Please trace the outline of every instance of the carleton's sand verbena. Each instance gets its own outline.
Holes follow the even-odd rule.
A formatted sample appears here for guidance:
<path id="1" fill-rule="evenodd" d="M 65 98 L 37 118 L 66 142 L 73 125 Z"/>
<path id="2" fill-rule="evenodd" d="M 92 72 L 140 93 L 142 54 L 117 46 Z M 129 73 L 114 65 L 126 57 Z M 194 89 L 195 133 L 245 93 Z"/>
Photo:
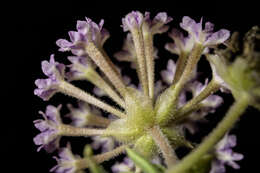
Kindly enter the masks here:
<path id="1" fill-rule="evenodd" d="M 48 152 L 59 150 L 58 164 L 50 170 L 60 173 L 69 173 L 80 172 L 91 166 L 89 156 L 80 157 L 71 153 L 71 145 L 60 149 L 59 144 L 61 136 L 92 137 L 93 142 L 91 145 L 93 149 L 101 149 L 102 153 L 91 156 L 92 161 L 98 164 L 111 159 L 126 151 L 134 151 L 143 159 L 166 166 L 161 171 L 177 173 L 184 172 L 201 171 L 213 173 L 225 172 L 225 164 L 238 170 L 239 166 L 235 161 L 242 160 L 243 155 L 233 152 L 232 147 L 236 146 L 236 136 L 227 134 L 236 121 L 249 105 L 259 108 L 260 89 L 259 71 L 255 70 L 256 64 L 255 57 L 260 55 L 254 53 L 252 40 L 256 38 L 258 28 L 253 28 L 246 36 L 242 54 L 232 63 L 228 62 L 228 57 L 234 49 L 235 34 L 230 39 L 230 32 L 224 28 L 214 33 L 214 25 L 208 21 L 203 25 L 202 17 L 199 23 L 187 16 L 183 17 L 180 26 L 188 35 L 184 36 L 183 32 L 174 28 L 169 32 L 169 36 L 174 42 L 165 44 L 165 49 L 178 56 L 176 64 L 171 58 L 168 62 L 166 70 L 161 71 L 162 80 L 155 81 L 155 60 L 161 58 L 156 55 L 158 51 L 154 46 L 153 39 L 156 34 L 166 33 L 169 29 L 168 25 L 173 19 L 164 12 L 160 12 L 152 19 L 149 12 L 142 13 L 134 11 L 125 16 L 122 20 L 122 25 L 124 32 L 128 32 L 121 51 L 113 55 L 119 61 L 131 62 L 131 68 L 135 69 L 140 84 L 136 86 L 131 83 L 131 78 L 121 73 L 120 68 L 113 63 L 103 47 L 106 40 L 110 37 L 109 33 L 103 26 L 103 20 L 98 24 L 88 18 L 84 21 L 77 21 L 76 31 L 69 31 L 69 41 L 61 38 L 56 42 L 62 52 L 69 51 L 74 55 L 67 57 L 71 64 L 66 66 L 56 61 L 53 53 L 48 61 L 42 61 L 42 71 L 48 77 L 44 79 L 38 79 L 34 82 L 38 88 L 33 92 L 45 101 L 49 100 L 55 93 L 59 92 L 80 100 L 77 109 L 68 103 L 69 114 L 65 116 L 71 118 L 71 124 L 64 124 L 60 114 L 61 106 L 48 105 L 45 113 L 40 111 L 44 119 L 34 121 L 35 127 L 42 132 L 34 138 L 35 144 L 40 146 L 38 150 L 43 148 Z M 185 133 L 195 134 L 198 130 L 197 122 L 206 121 L 205 116 L 213 112 L 224 102 L 220 96 L 213 94 L 219 90 L 230 93 L 235 97 L 235 102 L 228 111 L 225 117 L 203 142 L 198 146 L 186 139 Z M 136 165 L 127 156 L 122 163 L 117 163 L 111 167 L 113 172 L 140 172 L 150 166 Z M 203 83 L 198 81 L 197 64 L 203 54 L 211 65 L 212 76 Z M 88 81 L 95 86 L 93 93 L 89 93 L 71 83 L 77 80 Z M 174 151 L 181 146 L 194 150 L 181 161 Z M 110 105 L 100 98 L 105 96 L 111 99 Z M 192 94 L 192 98 L 188 100 L 186 96 L 187 91 Z M 102 111 L 111 114 L 110 116 L 102 116 Z M 226 46 L 221 49 L 217 46 L 221 44 Z M 194 165 L 199 165 L 195 169 Z M 202 164 L 193 164 L 198 162 Z"/>

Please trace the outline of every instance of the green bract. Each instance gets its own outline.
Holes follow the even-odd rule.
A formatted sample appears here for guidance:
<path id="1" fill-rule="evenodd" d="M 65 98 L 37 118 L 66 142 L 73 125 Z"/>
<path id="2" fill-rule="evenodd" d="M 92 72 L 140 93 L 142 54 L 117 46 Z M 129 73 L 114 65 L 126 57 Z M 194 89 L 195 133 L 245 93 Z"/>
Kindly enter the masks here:
<path id="1" fill-rule="evenodd" d="M 160 111 L 153 108 L 153 104 L 150 98 L 146 96 L 141 92 L 133 88 L 128 88 L 128 91 L 125 97 L 126 109 L 127 117 L 123 119 L 119 119 L 114 121 L 108 126 L 107 131 L 108 134 L 113 136 L 120 142 L 133 144 L 135 150 L 139 152 L 143 156 L 147 158 L 151 157 L 158 153 L 158 148 L 152 137 L 149 133 L 149 129 L 157 125 L 161 126 L 160 125 L 160 121 L 156 121 L 156 118 L 159 117 L 169 116 L 168 112 Z M 184 136 L 175 128 L 165 127 L 161 127 L 163 133 L 168 139 L 173 148 L 176 148 L 180 146 L 186 146 L 190 147 L 191 145 L 186 141 Z M 172 99 L 166 90 L 159 99 L 158 99 L 161 105 L 168 105 L 171 99 Z M 162 99 L 163 97 L 167 97 L 166 99 Z M 169 106 L 168 111 L 171 107 Z M 172 103 L 169 104 L 172 105 Z"/>

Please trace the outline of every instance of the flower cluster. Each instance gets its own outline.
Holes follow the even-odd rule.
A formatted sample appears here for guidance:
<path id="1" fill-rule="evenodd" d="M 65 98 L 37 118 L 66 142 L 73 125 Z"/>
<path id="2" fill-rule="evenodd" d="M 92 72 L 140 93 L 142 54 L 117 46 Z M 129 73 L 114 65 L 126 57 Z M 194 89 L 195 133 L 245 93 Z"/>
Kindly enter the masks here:
<path id="1" fill-rule="evenodd" d="M 45 120 L 35 120 L 35 126 L 42 132 L 33 139 L 36 144 L 50 152 L 59 149 L 59 158 L 55 158 L 58 163 L 51 171 L 59 173 L 70 173 L 81 172 L 90 166 L 86 163 L 89 158 L 77 156 L 72 153 L 70 145 L 64 148 L 59 148 L 59 141 L 62 136 L 87 137 L 92 137 L 92 149 L 102 149 L 102 154 L 93 155 L 92 159 L 98 164 L 111 159 L 131 148 L 147 160 L 151 161 L 155 158 L 163 160 L 167 168 L 178 163 L 179 158 L 175 151 L 178 147 L 194 148 L 193 143 L 186 139 L 186 128 L 192 135 L 199 130 L 198 122 L 205 122 L 208 114 L 213 113 L 223 102 L 222 98 L 214 93 L 225 86 L 230 89 L 223 78 L 218 75 L 219 69 L 215 62 L 210 61 L 212 69 L 212 78 L 209 82 L 210 76 L 203 85 L 198 79 L 197 64 L 203 54 L 209 56 L 210 49 L 216 49 L 218 45 L 226 42 L 230 35 L 229 31 L 225 29 L 214 32 L 214 25 L 207 21 L 203 30 L 202 26 L 203 20 L 198 23 L 189 17 L 184 16 L 180 24 L 181 28 L 188 32 L 187 38 L 180 30 L 173 28 L 169 36 L 175 42 L 164 45 L 166 49 L 180 58 L 175 63 L 171 58 L 168 62 L 166 70 L 161 71 L 162 80 L 155 81 L 155 58 L 159 59 L 158 52 L 153 43 L 153 35 L 168 32 L 169 24 L 173 19 L 164 12 L 159 13 L 152 19 L 149 12 L 142 13 L 138 11 L 132 11 L 122 19 L 122 27 L 124 32 L 128 32 L 122 49 L 113 55 L 119 61 L 131 62 L 131 66 L 136 72 L 139 82 L 138 86 L 131 83 L 131 77 L 123 76 L 119 67 L 114 64 L 104 50 L 103 45 L 110 35 L 104 27 L 104 19 L 98 24 L 88 18 L 84 21 L 77 21 L 76 31 L 69 31 L 70 40 L 60 39 L 56 42 L 61 52 L 70 51 L 74 56 L 67 56 L 71 64 L 66 66 L 53 60 L 55 55 L 51 55 L 50 61 L 42 61 L 42 71 L 48 78 L 35 80 L 36 88 L 34 93 L 45 101 L 49 100 L 55 93 L 60 92 L 79 100 L 79 106 L 75 107 L 68 103 L 69 113 L 65 116 L 71 119 L 71 124 L 62 123 L 60 112 L 61 106 L 56 107 L 49 105 L 44 113 L 40 112 Z M 241 160 L 243 156 L 232 152 L 231 148 L 235 146 L 235 136 L 226 136 L 215 147 L 214 157 L 212 164 L 211 173 L 224 172 L 224 163 L 236 169 L 240 167 L 233 160 Z M 132 171 L 140 169 L 127 156 L 122 163 L 116 163 L 112 168 L 112 172 Z M 87 81 L 95 85 L 93 94 L 87 92 L 71 83 L 76 80 Z M 109 104 L 102 100 L 100 96 L 110 98 L 113 104 Z M 187 97 L 187 93 L 191 93 L 192 99 Z M 111 115 L 102 114 L 102 110 Z"/>
<path id="2" fill-rule="evenodd" d="M 55 150 L 55 149 L 59 147 L 59 144 L 60 136 L 58 135 L 59 131 L 59 127 L 62 122 L 61 121 L 60 115 L 59 111 L 61 107 L 61 105 L 57 108 L 51 105 L 49 105 L 46 109 L 46 113 L 40 112 L 43 115 L 44 119 L 45 120 L 35 120 L 34 123 L 35 127 L 41 131 L 41 133 L 34 138 L 34 141 L 36 145 L 40 145 L 40 148 L 39 146 L 38 151 L 42 148 L 44 148 L 47 152 L 51 152 Z"/>
<path id="3" fill-rule="evenodd" d="M 54 59 L 54 54 L 52 54 L 49 62 L 47 61 L 43 61 L 42 64 L 42 70 L 45 75 L 49 77 L 50 78 L 44 79 L 37 79 L 35 82 L 35 83 L 38 88 L 34 90 L 34 94 L 40 97 L 44 100 L 46 101 L 48 100 L 57 92 L 58 88 L 58 84 L 63 80 L 65 71 L 65 65 L 57 62 Z"/>
<path id="4" fill-rule="evenodd" d="M 236 163 L 233 161 L 238 161 L 243 159 L 243 155 L 232 151 L 232 148 L 236 146 L 236 136 L 234 135 L 230 135 L 226 134 L 223 138 L 215 147 L 215 158 L 212 163 L 212 167 L 210 173 L 224 173 L 225 171 L 225 164 L 230 166 L 235 169 L 239 169 L 241 167 Z"/>

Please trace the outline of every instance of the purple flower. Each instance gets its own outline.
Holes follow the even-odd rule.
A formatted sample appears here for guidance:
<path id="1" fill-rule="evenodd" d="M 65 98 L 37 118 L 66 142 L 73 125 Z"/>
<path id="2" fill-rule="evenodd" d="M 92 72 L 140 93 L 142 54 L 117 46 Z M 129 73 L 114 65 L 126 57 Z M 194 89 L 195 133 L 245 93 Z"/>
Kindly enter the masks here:
<path id="1" fill-rule="evenodd" d="M 66 145 L 68 146 L 66 148 L 62 148 L 59 152 L 59 158 L 55 157 L 54 158 L 56 159 L 57 163 L 57 165 L 53 167 L 50 171 L 50 172 L 63 173 L 75 173 L 79 171 L 79 168 L 77 168 L 77 160 L 81 159 L 80 156 L 76 156 L 72 153 L 70 145 Z"/>
<path id="2" fill-rule="evenodd" d="M 110 137 L 106 137 L 96 136 L 94 137 L 92 137 L 93 143 L 90 145 L 94 148 L 92 149 L 96 149 L 96 150 L 100 148 L 101 148 L 101 151 L 102 153 L 110 151 L 114 149 L 116 145 L 116 143 L 114 139 Z"/>
<path id="3" fill-rule="evenodd" d="M 72 118 L 72 125 L 78 127 L 82 127 L 86 126 L 91 119 L 89 117 L 93 116 L 97 116 L 101 115 L 101 112 L 97 109 L 93 107 L 90 107 L 87 103 L 83 102 L 79 102 L 79 107 L 77 108 L 75 108 L 70 104 L 67 105 L 69 110 L 70 110 L 70 113 L 65 116 Z"/>
<path id="4" fill-rule="evenodd" d="M 68 59 L 72 64 L 67 66 L 70 67 L 70 71 L 66 73 L 66 77 L 69 81 L 78 80 L 85 80 L 87 76 L 89 69 L 93 67 L 92 66 L 90 63 L 90 59 L 89 59 L 86 57 L 69 56 Z"/>
<path id="5" fill-rule="evenodd" d="M 73 54 L 79 56 L 86 56 L 85 47 L 88 43 L 89 41 L 93 41 L 98 47 L 102 47 L 105 42 L 109 37 L 109 34 L 107 30 L 103 28 L 104 20 L 102 19 L 99 24 L 97 24 L 90 19 L 86 17 L 86 21 L 77 21 L 77 31 L 70 31 L 69 33 L 70 41 L 63 39 L 61 39 L 57 40 L 56 44 L 60 47 L 59 51 L 72 51 Z"/>
<path id="6" fill-rule="evenodd" d="M 212 167 L 210 173 L 224 173 L 225 171 L 225 166 L 223 165 L 228 165 L 235 169 L 239 169 L 241 167 L 234 161 L 238 161 L 243 159 L 243 155 L 232 151 L 232 148 L 236 146 L 236 136 L 234 135 L 230 135 L 226 134 L 223 138 L 215 147 L 215 153 L 216 157 L 213 161 L 212 163 Z"/>
<path id="7" fill-rule="evenodd" d="M 119 163 L 118 162 L 112 166 L 112 172 L 114 173 L 127 172 L 134 171 L 135 167 L 135 166 L 132 160 L 126 157 L 125 157 L 123 162 Z"/>
<path id="8" fill-rule="evenodd" d="M 170 59 L 167 64 L 167 69 L 162 71 L 161 74 L 161 78 L 162 76 L 163 81 L 169 85 L 173 82 L 174 77 L 176 69 L 176 65 L 173 60 Z"/>
<path id="9" fill-rule="evenodd" d="M 188 32 L 195 42 L 202 44 L 205 46 L 212 46 L 217 45 L 222 43 L 228 39 L 230 35 L 230 33 L 228 30 L 224 29 L 222 29 L 216 32 L 213 32 L 214 26 L 212 23 L 208 22 L 206 22 L 204 30 L 202 30 L 202 17 L 199 23 L 196 23 L 194 20 L 187 16 L 184 16 L 181 23 L 180 22 L 180 27 L 181 27 Z"/>
<path id="10" fill-rule="evenodd" d="M 63 123 L 62 122 L 60 118 L 60 114 L 59 112 L 61 108 L 61 106 L 60 104 L 57 108 L 51 105 L 48 105 L 46 109 L 46 113 L 40 112 L 39 113 L 43 115 L 44 119 L 35 120 L 34 123 L 35 127 L 41 131 L 41 133 L 37 135 L 34 139 L 34 143 L 37 145 L 41 145 L 40 146 L 37 151 L 38 151 L 42 148 L 43 148 L 48 152 L 52 152 L 57 148 L 59 147 L 59 143 L 60 137 L 58 134 L 59 133 L 58 128 L 59 125 Z"/>
<path id="11" fill-rule="evenodd" d="M 43 61 L 42 64 L 42 70 L 45 75 L 49 77 L 50 78 L 44 79 L 37 79 L 35 82 L 35 83 L 38 88 L 34 90 L 34 94 L 40 97 L 44 100 L 46 101 L 50 99 L 58 90 L 57 89 L 60 81 L 64 80 L 65 65 L 57 62 L 55 62 L 53 53 L 50 58 L 50 62 L 46 61 Z"/>
<path id="12" fill-rule="evenodd" d="M 141 27 L 143 23 L 143 14 L 138 11 L 133 11 L 131 12 L 125 16 L 126 17 L 122 19 L 122 25 L 124 32 L 137 28 L 141 28 Z"/>
<path id="13" fill-rule="evenodd" d="M 179 55 L 183 52 L 190 52 L 192 50 L 194 43 L 194 41 L 192 37 L 188 36 L 189 37 L 184 37 L 183 33 L 178 30 L 174 28 L 173 28 L 171 32 L 170 34 L 169 32 L 169 37 L 174 40 L 174 43 L 167 43 L 165 46 L 166 50 L 167 50 L 175 54 Z"/>
<path id="14" fill-rule="evenodd" d="M 172 19 L 172 18 L 168 16 L 166 12 L 161 12 L 156 15 L 152 21 L 150 18 L 150 14 L 149 12 L 145 12 L 144 19 L 144 23 L 143 30 L 145 31 L 147 30 L 153 34 L 157 34 L 158 33 L 160 34 L 166 32 L 168 30 L 169 26 L 164 25 L 168 23 L 173 20 Z"/>

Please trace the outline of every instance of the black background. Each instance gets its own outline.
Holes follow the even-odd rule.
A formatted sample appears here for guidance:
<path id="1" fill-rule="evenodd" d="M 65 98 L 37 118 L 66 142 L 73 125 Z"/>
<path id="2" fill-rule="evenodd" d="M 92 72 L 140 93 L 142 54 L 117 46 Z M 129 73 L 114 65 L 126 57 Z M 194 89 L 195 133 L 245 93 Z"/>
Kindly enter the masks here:
<path id="1" fill-rule="evenodd" d="M 197 20 L 197 21 L 203 16 L 204 21 L 210 21 L 215 24 L 216 29 L 225 28 L 233 32 L 237 30 L 243 33 L 251 28 L 250 27 L 259 23 L 255 4 L 251 4 L 247 6 L 225 5 L 211 2 L 207 4 L 195 6 L 188 4 L 181 6 L 174 3 L 163 8 L 157 7 L 141 7 L 140 6 L 129 7 L 126 2 L 121 2 L 108 4 L 98 3 L 94 4 L 67 4 L 66 8 L 60 7 L 56 8 L 52 4 L 44 5 L 40 4 L 32 7 L 28 5 L 16 14 L 15 19 L 19 21 L 15 25 L 16 34 L 22 37 L 11 45 L 19 43 L 19 51 L 14 62 L 11 58 L 14 69 L 10 74 L 12 77 L 5 79 L 14 84 L 9 86 L 4 94 L 10 98 L 5 101 L 11 107 L 4 107 L 3 109 L 8 111 L 8 123 L 3 123 L 7 136 L 1 143 L 5 145 L 0 152 L 7 156 L 7 164 L 12 173 L 16 170 L 41 173 L 42 172 L 47 172 L 57 163 L 51 157 L 57 154 L 48 154 L 44 151 L 36 152 L 37 147 L 33 143 L 32 138 L 38 134 L 38 130 L 33 127 L 33 120 L 41 118 L 38 113 L 39 110 L 45 111 L 46 105 L 51 104 L 56 106 L 60 103 L 64 104 L 63 114 L 66 113 L 65 105 L 69 102 L 75 102 L 75 100 L 59 94 L 53 97 L 49 102 L 44 102 L 32 93 L 35 88 L 34 81 L 38 78 L 44 78 L 40 65 L 42 60 L 49 60 L 49 55 L 55 53 L 57 61 L 69 64 L 65 57 L 69 54 L 58 52 L 58 48 L 55 44 L 56 40 L 60 38 L 68 38 L 68 31 L 76 30 L 76 20 L 84 20 L 85 16 L 90 18 L 97 22 L 101 19 L 105 20 L 105 28 L 109 30 L 111 36 L 105 44 L 105 48 L 110 56 L 121 49 L 125 34 L 120 26 L 122 17 L 133 10 L 140 10 L 141 12 L 150 11 L 153 18 L 158 12 L 165 11 L 174 19 L 169 26 L 177 28 L 183 15 L 187 15 Z M 227 168 L 227 172 L 248 172 L 248 169 L 257 173 L 258 167 L 259 139 L 259 112 L 252 108 L 248 108 L 246 113 L 232 131 L 238 137 L 238 145 L 234 150 L 244 154 L 245 159 L 240 162 L 241 168 L 239 171 L 235 171 Z M 202 124 L 200 133 L 190 138 L 196 141 L 200 141 L 202 137 L 206 135 L 223 116 L 228 107 L 232 104 L 233 100 L 231 96 L 222 94 L 225 100 L 224 105 L 213 115 L 209 115 L 210 122 L 206 124 Z M 156 64 L 156 78 L 159 79 L 159 70 L 165 68 L 169 58 L 177 59 L 163 49 L 165 43 L 170 41 L 166 34 L 155 37 L 155 44 L 159 49 L 159 59 Z M 69 139 L 71 141 L 74 152 L 80 154 L 87 139 L 66 138 L 62 140 L 63 147 Z M 210 74 L 207 63 L 202 61 L 200 71 Z M 79 84 L 85 89 L 90 91 L 93 86 L 86 84 Z M 126 63 L 116 63 L 121 66 L 126 68 Z M 10 93 L 15 93 L 17 97 L 10 97 Z M 12 55 L 18 52 L 8 52 Z M 130 76 L 135 74 L 130 70 Z M 105 164 L 106 168 L 111 162 Z M 26 17 L 22 18 L 25 13 Z"/>

